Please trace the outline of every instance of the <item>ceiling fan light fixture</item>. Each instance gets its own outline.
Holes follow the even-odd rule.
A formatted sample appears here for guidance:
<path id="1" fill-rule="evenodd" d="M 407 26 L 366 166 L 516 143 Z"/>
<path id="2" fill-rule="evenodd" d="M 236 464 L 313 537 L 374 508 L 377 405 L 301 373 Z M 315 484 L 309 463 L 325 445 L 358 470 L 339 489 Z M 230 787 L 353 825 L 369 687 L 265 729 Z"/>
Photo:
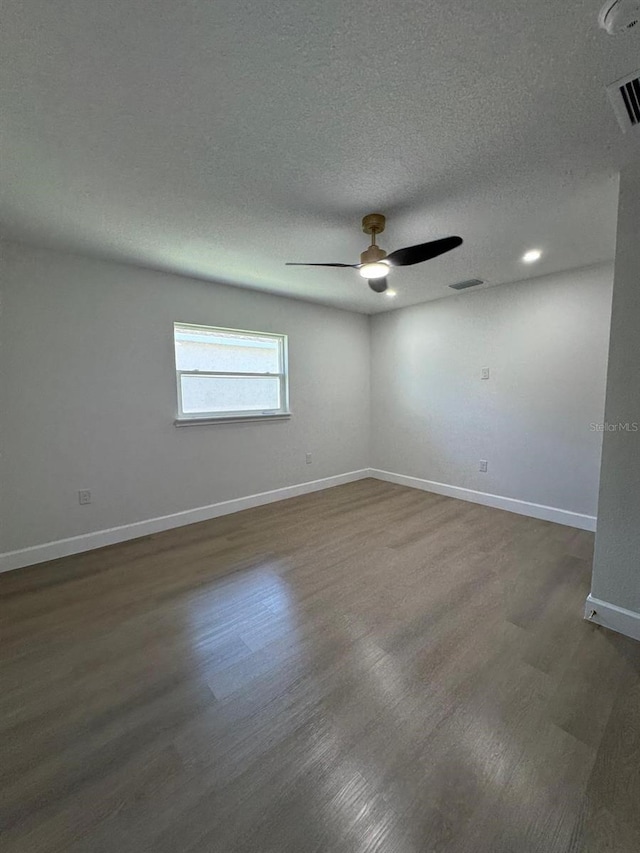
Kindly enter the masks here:
<path id="1" fill-rule="evenodd" d="M 375 262 L 371 263 L 366 263 L 360 267 L 359 272 L 362 277 L 366 279 L 374 279 L 383 278 L 387 276 L 390 270 L 389 264 L 382 262 Z"/>
<path id="2" fill-rule="evenodd" d="M 388 289 L 387 276 L 392 268 L 410 266 L 438 257 L 460 246 L 464 242 L 460 236 L 445 237 L 394 251 L 390 255 L 376 244 L 377 235 L 385 230 L 385 216 L 376 212 L 364 217 L 362 221 L 363 231 L 371 236 L 371 244 L 360 255 L 360 263 L 352 264 L 339 262 L 325 263 L 311 263 L 287 262 L 287 265 L 316 267 L 357 269 L 361 277 L 367 280 L 369 288 L 376 293 L 385 293 Z M 395 295 L 392 291 L 389 296 Z"/>

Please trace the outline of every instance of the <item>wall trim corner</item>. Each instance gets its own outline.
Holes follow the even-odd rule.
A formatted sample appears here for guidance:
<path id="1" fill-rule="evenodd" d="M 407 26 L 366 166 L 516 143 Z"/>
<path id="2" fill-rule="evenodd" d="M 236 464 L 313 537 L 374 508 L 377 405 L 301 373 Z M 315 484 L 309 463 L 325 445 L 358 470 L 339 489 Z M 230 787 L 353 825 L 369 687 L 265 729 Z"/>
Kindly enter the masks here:
<path id="1" fill-rule="evenodd" d="M 585 620 L 596 624 L 636 640 L 640 640 L 640 613 L 626 609 L 594 597 L 590 593 L 586 600 L 585 609 Z"/>

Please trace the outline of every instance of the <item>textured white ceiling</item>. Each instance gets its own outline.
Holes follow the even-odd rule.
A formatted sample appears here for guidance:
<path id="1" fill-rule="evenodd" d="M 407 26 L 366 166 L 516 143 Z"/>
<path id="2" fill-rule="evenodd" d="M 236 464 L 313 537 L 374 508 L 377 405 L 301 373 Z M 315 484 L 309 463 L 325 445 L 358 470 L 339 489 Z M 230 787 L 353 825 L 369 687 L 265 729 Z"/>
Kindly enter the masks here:
<path id="1" fill-rule="evenodd" d="M 3 90 L 2 229 L 7 236 L 371 312 L 455 294 L 445 285 L 472 276 L 497 284 L 612 258 L 615 244 L 616 171 L 640 151 L 639 136 L 623 136 L 605 96 L 605 85 L 640 66 L 640 34 L 611 38 L 597 28 L 598 0 L 455 0 L 439 3 L 414 0 L 324 0 L 320 3 L 300 0 L 3 0 L 2 65 Z M 393 274 L 396 301 L 372 293 L 355 271 L 286 269 L 285 260 L 355 262 L 368 240 L 359 229 L 362 214 L 380 210 L 390 221 L 380 244 L 388 250 L 455 233 L 465 238 L 463 247 L 440 259 Z M 533 246 L 544 250 L 542 262 L 523 267 L 519 256 Z"/>

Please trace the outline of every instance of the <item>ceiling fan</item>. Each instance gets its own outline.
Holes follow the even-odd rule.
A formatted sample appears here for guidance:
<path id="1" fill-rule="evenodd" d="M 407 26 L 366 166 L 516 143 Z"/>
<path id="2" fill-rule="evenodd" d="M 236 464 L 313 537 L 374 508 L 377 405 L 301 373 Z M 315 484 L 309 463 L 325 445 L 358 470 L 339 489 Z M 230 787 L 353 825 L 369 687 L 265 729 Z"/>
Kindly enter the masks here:
<path id="1" fill-rule="evenodd" d="M 362 221 L 362 230 L 371 236 L 371 244 L 361 255 L 361 262 L 357 264 L 335 263 L 287 263 L 286 265 L 347 268 L 357 269 L 362 277 L 368 280 L 369 287 L 377 293 L 383 293 L 388 288 L 387 275 L 393 267 L 414 265 L 434 258 L 460 246 L 464 241 L 458 236 L 452 236 L 397 250 L 389 255 L 376 244 L 376 236 L 384 231 L 386 222 L 385 215 L 373 213 L 365 216 Z"/>

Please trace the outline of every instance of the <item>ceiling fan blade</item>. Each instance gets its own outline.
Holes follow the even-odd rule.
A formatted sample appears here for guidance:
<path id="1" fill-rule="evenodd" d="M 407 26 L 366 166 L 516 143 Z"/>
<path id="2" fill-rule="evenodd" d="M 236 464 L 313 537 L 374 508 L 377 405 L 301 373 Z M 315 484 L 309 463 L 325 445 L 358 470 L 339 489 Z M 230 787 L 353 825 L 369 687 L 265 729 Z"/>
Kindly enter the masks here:
<path id="1" fill-rule="evenodd" d="M 464 241 L 458 236 L 452 236 L 397 250 L 388 255 L 385 260 L 393 266 L 405 266 L 412 265 L 429 260 L 454 249 L 461 245 Z"/>
<path id="2" fill-rule="evenodd" d="M 386 278 L 369 279 L 368 282 L 369 287 L 376 293 L 382 293 L 386 291 L 388 286 L 388 279 Z"/>
<path id="3" fill-rule="evenodd" d="M 288 262 L 284 265 L 312 266 L 321 267 L 353 268 L 355 268 L 359 265 L 340 263 L 306 263 L 292 262 Z"/>

